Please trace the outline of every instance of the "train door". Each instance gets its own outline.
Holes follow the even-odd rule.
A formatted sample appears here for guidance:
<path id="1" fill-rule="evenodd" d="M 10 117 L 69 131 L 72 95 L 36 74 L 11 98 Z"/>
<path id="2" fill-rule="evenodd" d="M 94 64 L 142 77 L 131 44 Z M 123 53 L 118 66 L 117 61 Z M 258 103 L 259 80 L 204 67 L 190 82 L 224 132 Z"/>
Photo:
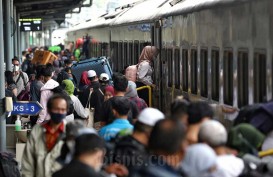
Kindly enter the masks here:
<path id="1" fill-rule="evenodd" d="M 162 58 L 161 54 L 162 46 L 162 28 L 159 22 L 155 22 L 152 26 L 151 31 L 151 39 L 152 45 L 156 46 L 159 50 L 159 53 L 157 59 L 154 63 L 154 70 L 155 68 L 154 75 L 154 79 L 157 86 L 156 90 L 153 91 L 153 105 L 161 110 L 164 110 L 164 100 L 163 95 L 164 97 L 163 91 L 163 87 L 162 80 L 163 76 L 162 71 Z"/>

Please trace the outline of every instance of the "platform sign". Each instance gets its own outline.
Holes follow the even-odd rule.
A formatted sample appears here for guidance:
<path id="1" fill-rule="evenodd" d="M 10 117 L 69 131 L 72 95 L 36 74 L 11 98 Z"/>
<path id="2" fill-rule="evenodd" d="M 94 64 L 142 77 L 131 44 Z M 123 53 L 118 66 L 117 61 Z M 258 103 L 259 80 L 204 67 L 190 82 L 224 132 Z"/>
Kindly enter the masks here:
<path id="1" fill-rule="evenodd" d="M 14 102 L 13 105 L 13 112 L 12 110 L 11 115 L 28 115 L 33 116 L 38 115 L 43 108 L 42 107 L 39 103 L 40 102 L 26 102 L 22 101 L 24 102 Z"/>
<path id="2" fill-rule="evenodd" d="M 25 30 L 25 32 L 30 31 L 42 31 L 42 19 L 40 18 L 31 18 L 27 19 L 20 19 L 20 30 L 24 32 Z"/>

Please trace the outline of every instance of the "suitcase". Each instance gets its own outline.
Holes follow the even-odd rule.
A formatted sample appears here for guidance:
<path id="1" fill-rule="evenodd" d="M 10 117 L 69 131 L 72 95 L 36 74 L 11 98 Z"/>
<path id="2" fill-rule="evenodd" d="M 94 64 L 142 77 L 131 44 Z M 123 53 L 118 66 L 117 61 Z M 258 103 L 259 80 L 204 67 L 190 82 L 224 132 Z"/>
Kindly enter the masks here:
<path id="1" fill-rule="evenodd" d="M 100 57 L 98 58 L 94 58 L 83 60 L 80 61 L 74 64 L 73 65 L 71 69 L 73 74 L 74 74 L 77 80 L 80 81 L 81 76 L 82 72 L 91 70 L 95 70 L 96 72 L 98 77 L 99 77 L 101 73 L 107 73 L 109 76 L 111 82 L 112 78 L 112 70 L 109 63 L 108 59 L 104 57 Z M 78 83 L 79 85 L 79 82 Z"/>

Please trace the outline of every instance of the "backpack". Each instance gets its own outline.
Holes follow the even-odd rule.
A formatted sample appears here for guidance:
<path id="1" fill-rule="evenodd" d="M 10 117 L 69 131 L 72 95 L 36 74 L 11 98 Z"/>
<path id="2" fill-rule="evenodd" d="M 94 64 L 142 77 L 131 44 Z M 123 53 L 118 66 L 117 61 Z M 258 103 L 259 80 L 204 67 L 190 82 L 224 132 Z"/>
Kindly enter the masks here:
<path id="1" fill-rule="evenodd" d="M 17 97 L 19 101 L 30 101 L 31 99 L 30 88 L 28 84 L 30 83 L 26 83 L 23 73 L 21 72 L 16 82 L 16 85 L 21 77 L 22 78 L 24 83 L 24 90 L 21 91 Z"/>
<path id="2" fill-rule="evenodd" d="M 137 76 L 137 65 L 132 65 L 128 67 L 127 67 L 125 71 L 125 76 L 129 82 L 130 81 L 136 82 Z"/>
<path id="3" fill-rule="evenodd" d="M 68 105 L 68 110 L 67 115 L 73 114 L 74 112 L 74 103 L 71 98 L 64 89 L 60 86 L 57 87 L 51 90 L 54 94 L 58 94 L 62 95 L 66 98 Z"/>
<path id="4" fill-rule="evenodd" d="M 272 129 L 273 131 L 273 101 L 269 101 L 271 102 L 256 104 L 247 106 L 242 108 L 239 113 L 235 120 L 235 125 L 237 125 L 241 123 L 249 123 L 260 131 L 265 134 L 268 134 Z"/>
<path id="5" fill-rule="evenodd" d="M 20 172 L 18 168 L 18 164 L 16 160 L 14 160 L 14 155 L 10 153 L 6 152 L 1 152 L 0 155 L 0 176 L 3 177 L 21 177 Z"/>

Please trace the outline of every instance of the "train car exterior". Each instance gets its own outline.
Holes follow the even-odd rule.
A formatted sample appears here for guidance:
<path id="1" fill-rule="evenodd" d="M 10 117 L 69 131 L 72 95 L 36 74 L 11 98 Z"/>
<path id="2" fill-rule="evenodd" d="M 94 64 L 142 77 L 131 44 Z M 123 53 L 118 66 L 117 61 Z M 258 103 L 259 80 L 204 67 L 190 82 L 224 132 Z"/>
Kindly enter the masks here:
<path id="1" fill-rule="evenodd" d="M 273 1 L 269 0 L 198 0 L 194 1 L 190 0 L 186 0 L 175 3 L 172 0 L 168 1 L 149 0 L 128 8 L 114 18 L 108 26 L 110 50 L 108 54 L 113 64 L 114 71 L 121 71 L 125 66 L 137 63 L 138 57 L 142 49 L 146 45 L 151 44 L 157 46 L 160 50 L 160 54 L 155 64 L 155 80 L 158 88 L 155 92 L 156 100 L 157 104 L 162 110 L 166 110 L 173 99 L 178 95 L 183 95 L 188 96 L 192 99 L 204 100 L 216 105 L 216 109 L 220 111 L 224 119 L 236 115 L 236 109 L 246 105 L 264 101 L 272 98 L 272 85 L 273 79 L 272 75 L 273 37 L 272 33 L 273 29 L 273 13 L 270 9 L 273 5 Z M 97 30 L 98 36 L 106 36 L 107 30 L 104 32 L 95 26 L 87 31 L 92 35 Z M 233 108 L 222 114 L 223 107 Z"/>

